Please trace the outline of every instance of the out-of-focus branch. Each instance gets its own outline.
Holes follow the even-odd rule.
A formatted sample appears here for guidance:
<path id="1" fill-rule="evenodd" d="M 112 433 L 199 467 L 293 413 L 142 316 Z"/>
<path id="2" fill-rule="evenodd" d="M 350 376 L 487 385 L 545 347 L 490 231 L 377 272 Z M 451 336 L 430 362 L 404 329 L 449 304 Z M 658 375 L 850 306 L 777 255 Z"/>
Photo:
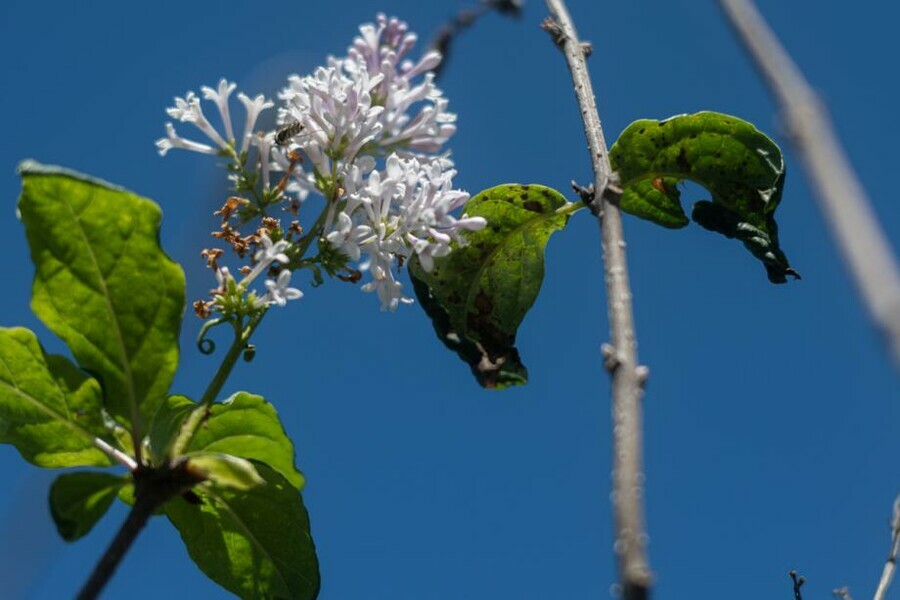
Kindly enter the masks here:
<path id="1" fill-rule="evenodd" d="M 897 560 L 900 553 L 900 495 L 894 500 L 891 523 L 891 544 L 889 554 L 883 569 L 882 575 L 875 593 L 873 600 L 884 600 L 888 589 L 890 586 L 895 573 Z"/>
<path id="2" fill-rule="evenodd" d="M 796 570 L 791 570 L 789 574 L 792 580 L 793 584 L 794 600 L 803 600 L 802 597 L 801 589 L 805 582 L 805 577 L 801 576 L 798 576 Z"/>
<path id="3" fill-rule="evenodd" d="M 832 590 L 832 594 L 840 600 L 853 600 L 848 587 L 844 586 L 837 589 Z"/>
<path id="4" fill-rule="evenodd" d="M 779 103 L 791 140 L 800 154 L 825 216 L 836 238 L 841 252 L 872 319 L 892 350 L 894 359 L 900 365 L 900 270 L 890 245 L 875 216 L 867 196 L 839 142 L 825 107 L 762 17 L 751 0 L 718 0 L 721 8 Z"/>
<path id="5" fill-rule="evenodd" d="M 563 0 L 545 0 L 552 16 L 543 25 L 564 54 L 571 73 L 589 147 L 594 175 L 593 198 L 587 190 L 576 188 L 598 217 L 601 234 L 608 306 L 609 324 L 612 342 L 603 346 L 604 363 L 612 378 L 613 445 L 612 498 L 615 527 L 615 550 L 617 554 L 622 595 L 625 600 L 643 600 L 648 598 L 652 579 L 647 557 L 643 502 L 642 429 L 642 412 L 641 399 L 648 370 L 637 363 L 636 338 L 620 211 L 617 204 L 621 191 L 611 166 L 592 87 L 585 62 L 590 47 L 580 42 Z"/>
<path id="6" fill-rule="evenodd" d="M 461 31 L 473 25 L 477 19 L 493 9 L 501 14 L 516 17 L 520 16 L 524 0 L 482 0 L 476 7 L 462 10 L 439 29 L 429 48 L 439 51 L 444 59 L 432 71 L 437 79 L 447 62 L 451 52 L 451 43 Z"/>

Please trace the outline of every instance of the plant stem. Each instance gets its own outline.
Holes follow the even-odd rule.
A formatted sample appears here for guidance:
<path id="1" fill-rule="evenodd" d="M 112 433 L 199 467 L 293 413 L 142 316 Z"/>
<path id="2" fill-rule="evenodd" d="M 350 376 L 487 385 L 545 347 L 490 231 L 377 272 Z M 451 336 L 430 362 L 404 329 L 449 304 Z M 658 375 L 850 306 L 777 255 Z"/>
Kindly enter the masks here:
<path id="1" fill-rule="evenodd" d="M 77 596 L 78 600 L 90 600 L 96 598 L 110 579 L 121 561 L 155 509 L 156 506 L 145 500 L 135 503 L 117 534 L 100 560 L 86 583 Z"/>
<path id="2" fill-rule="evenodd" d="M 791 139 L 800 154 L 824 216 L 837 240 L 839 248 L 874 323 L 884 337 L 900 365 L 900 269 L 889 244 L 872 209 L 871 204 L 838 139 L 824 105 L 750 0 L 719 0 L 719 4 L 741 42 L 750 55 L 778 102 Z"/>
<path id="3" fill-rule="evenodd" d="M 200 480 L 182 468 L 154 470 L 140 466 L 134 474 L 135 484 L 135 503 L 128 516 L 111 543 L 95 567 L 89 578 L 77 596 L 77 600 L 92 600 L 97 597 L 111 578 L 138 535 L 154 512 L 172 498 L 188 490 Z"/>
<path id="4" fill-rule="evenodd" d="M 231 373 L 234 366 L 246 347 L 253 334 L 267 312 L 263 311 L 252 316 L 245 327 L 241 328 L 240 324 L 235 324 L 235 337 L 228 351 L 224 357 L 217 371 L 200 400 L 199 405 L 208 406 L 214 402 Z"/>
<path id="5" fill-rule="evenodd" d="M 594 171 L 594 199 L 591 208 L 599 217 L 608 304 L 608 316 L 612 344 L 604 347 L 605 364 L 612 380 L 613 447 L 612 498 L 615 527 L 615 547 L 618 558 L 622 597 L 626 600 L 648 599 L 652 578 L 646 552 L 643 500 L 642 433 L 642 409 L 641 400 L 648 369 L 638 365 L 635 330 L 620 211 L 617 204 L 621 191 L 611 166 L 592 87 L 585 63 L 586 48 L 579 40 L 563 0 L 545 0 L 555 21 L 545 25 L 564 54 L 573 80 L 576 97 L 580 107 Z"/>
<path id="6" fill-rule="evenodd" d="M 326 219 L 328 212 L 328 205 L 322 211 L 310 230 L 298 243 L 298 260 L 302 259 L 306 254 L 307 251 L 313 240 L 319 238 L 319 230 L 323 225 Z"/>
<path id="7" fill-rule="evenodd" d="M 180 456 L 210 412 L 210 408 L 230 375 L 238 359 L 246 348 L 247 344 L 267 311 L 263 311 L 252 316 L 246 326 L 242 327 L 240 323 L 233 323 L 235 332 L 234 339 L 228 351 L 223 358 L 217 371 L 203 395 L 198 405 L 184 422 L 178 435 L 173 443 L 170 455 L 174 457 Z"/>

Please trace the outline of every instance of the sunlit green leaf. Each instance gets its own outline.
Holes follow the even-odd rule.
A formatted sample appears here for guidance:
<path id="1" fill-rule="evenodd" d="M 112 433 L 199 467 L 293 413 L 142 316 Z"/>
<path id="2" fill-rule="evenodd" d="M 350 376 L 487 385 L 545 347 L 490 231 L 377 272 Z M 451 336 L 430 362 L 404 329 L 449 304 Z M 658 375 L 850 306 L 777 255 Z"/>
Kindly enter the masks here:
<path id="1" fill-rule="evenodd" d="M 51 486 L 49 497 L 51 513 L 60 535 L 64 539 L 71 542 L 87 534 L 98 520 L 105 514 L 120 489 L 127 482 L 123 478 L 106 473 L 96 472 L 77 472 L 60 475 Z"/>
<path id="2" fill-rule="evenodd" d="M 492 389 L 524 384 L 527 380 L 527 372 L 514 345 L 518 328 L 537 296 L 543 279 L 545 246 L 551 234 L 565 226 L 569 212 L 557 212 L 570 205 L 560 193 L 544 186 L 511 184 L 494 187 L 479 193 L 466 204 L 465 214 L 484 217 L 488 224 L 484 229 L 467 235 L 468 245 L 454 248 L 448 256 L 435 260 L 433 271 L 427 272 L 416 258 L 410 262 L 410 272 L 418 299 L 432 320 L 439 338 L 466 362 L 481 385 Z"/>
<path id="3" fill-rule="evenodd" d="M 40 319 L 67 343 L 79 365 L 96 376 L 103 386 L 105 407 L 115 416 L 127 423 L 139 418 L 148 423 L 160 401 L 165 397 L 178 361 L 178 337 L 184 305 L 184 276 L 181 269 L 162 252 L 158 240 L 161 211 L 156 204 L 115 186 L 62 169 L 27 162 L 19 166 L 24 188 L 18 204 L 36 268 L 31 306 Z"/>
<path id="4" fill-rule="evenodd" d="M 262 397 L 239 391 L 223 403 L 217 403 L 212 406 L 210 415 L 184 450 L 188 453 L 205 452 L 222 453 L 263 462 L 286 478 L 296 489 L 301 489 L 304 483 L 303 475 L 295 468 L 295 453 L 293 444 L 285 432 L 273 405 L 265 401 Z"/>
<path id="5" fill-rule="evenodd" d="M 243 598 L 280 598 L 301 600 L 316 598 L 320 584 L 317 558 L 310 533 L 309 520 L 300 495 L 293 485 L 275 471 L 260 463 L 254 463 L 266 484 L 247 491 L 220 489 L 204 485 L 194 488 L 202 503 L 193 504 L 180 497 L 169 502 L 165 508 L 167 516 L 179 531 L 192 559 L 207 576 L 229 591 Z"/>
<path id="6" fill-rule="evenodd" d="M 62 356 L 46 356 L 32 331 L 22 328 L 0 328 L 0 442 L 13 444 L 27 461 L 42 467 L 105 466 L 112 464 L 111 458 L 97 449 L 93 440 L 107 436 L 101 413 L 101 391 L 97 381 L 87 376 Z"/>
<path id="7" fill-rule="evenodd" d="M 622 210 L 669 228 L 683 227 L 689 222 L 681 207 L 678 182 L 687 179 L 705 187 L 711 195 L 712 201 L 699 201 L 694 206 L 691 217 L 703 227 L 740 240 L 751 253 L 763 262 L 772 283 L 785 283 L 787 274 L 798 277 L 780 248 L 774 213 L 781 199 L 785 174 L 783 157 L 777 145 L 751 124 L 735 117 L 713 112 L 701 112 L 693 115 L 680 115 L 664 120 L 639 120 L 628 126 L 610 150 L 611 167 L 618 172 L 623 190 L 620 205 Z"/>
<path id="8" fill-rule="evenodd" d="M 248 490 L 266 483 L 264 482 L 251 462 L 245 459 L 228 454 L 200 452 L 187 454 L 188 471 L 218 486 L 240 490 Z"/>

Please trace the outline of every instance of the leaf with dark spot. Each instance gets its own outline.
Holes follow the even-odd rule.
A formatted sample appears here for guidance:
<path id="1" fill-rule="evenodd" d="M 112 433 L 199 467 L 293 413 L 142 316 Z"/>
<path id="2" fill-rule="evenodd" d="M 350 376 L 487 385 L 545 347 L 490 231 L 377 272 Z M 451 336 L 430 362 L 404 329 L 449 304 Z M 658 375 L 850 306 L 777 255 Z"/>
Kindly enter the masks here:
<path id="1" fill-rule="evenodd" d="M 628 126 L 610 150 L 611 167 L 618 172 L 623 190 L 620 205 L 624 211 L 668 228 L 683 228 L 689 221 L 682 208 L 677 183 L 687 179 L 704 186 L 710 193 L 713 199 L 696 203 L 692 212 L 692 219 L 705 228 L 739 240 L 765 265 L 770 282 L 785 283 L 787 274 L 799 278 L 780 249 L 774 213 L 780 201 L 784 184 L 785 168 L 780 150 L 774 142 L 749 123 L 735 117 L 713 112 L 703 112 L 692 115 L 680 115 L 662 121 L 640 120 Z"/>
<path id="2" fill-rule="evenodd" d="M 454 248 L 448 256 L 437 260 L 431 272 L 426 272 L 417 260 L 410 261 L 410 273 L 419 302 L 431 319 L 439 338 L 468 364 L 479 383 L 484 387 L 500 389 L 527 383 L 527 370 L 521 362 L 515 344 L 517 329 L 537 297 L 543 278 L 545 246 L 551 234 L 565 226 L 568 216 L 556 211 L 569 204 L 560 193 L 544 186 L 509 184 L 485 190 L 471 199 L 464 208 L 468 216 L 483 216 L 488 222 L 487 228 L 467 234 L 468 245 Z"/>

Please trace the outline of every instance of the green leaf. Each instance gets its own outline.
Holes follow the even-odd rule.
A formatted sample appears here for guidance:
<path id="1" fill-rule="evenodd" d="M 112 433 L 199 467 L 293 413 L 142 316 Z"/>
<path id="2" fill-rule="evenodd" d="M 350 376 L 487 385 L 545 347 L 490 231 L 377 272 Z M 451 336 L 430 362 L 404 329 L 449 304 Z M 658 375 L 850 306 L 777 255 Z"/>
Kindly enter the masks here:
<path id="1" fill-rule="evenodd" d="M 165 506 L 166 515 L 179 531 L 192 559 L 207 576 L 229 591 L 243 598 L 285 598 L 302 600 L 316 598 L 320 585 L 317 560 L 309 526 L 309 520 L 300 495 L 293 485 L 275 471 L 260 463 L 254 464 L 267 485 L 245 491 L 218 489 L 203 485 L 193 488 L 202 501 L 198 506 L 178 497 Z"/>
<path id="2" fill-rule="evenodd" d="M 664 120 L 639 120 L 628 126 L 610 150 L 611 166 L 618 172 L 623 190 L 620 205 L 622 210 L 669 228 L 682 228 L 689 222 L 682 209 L 677 184 L 685 178 L 705 187 L 711 193 L 712 201 L 699 201 L 694 206 L 691 217 L 703 227 L 741 241 L 748 250 L 765 265 L 770 282 L 785 283 L 787 274 L 799 278 L 780 249 L 774 213 L 781 199 L 785 174 L 785 165 L 779 148 L 773 141 L 747 122 L 732 116 L 713 112 L 701 112 L 691 115 L 680 115 Z"/>
<path id="3" fill-rule="evenodd" d="M 62 356 L 46 356 L 33 332 L 23 328 L 0 328 L 0 442 L 14 445 L 25 460 L 42 467 L 107 466 L 113 464 L 110 458 L 95 447 L 95 438 L 105 438 L 106 430 L 103 424 L 100 387 L 96 380 L 88 377 Z"/>
<path id="4" fill-rule="evenodd" d="M 112 185 L 69 171 L 28 161 L 19 166 L 24 188 L 18 204 L 36 269 L 31 307 L 43 322 L 66 342 L 81 367 L 95 375 L 103 386 L 105 406 L 110 413 L 128 424 L 142 418 L 147 424 L 169 388 L 178 360 L 178 337 L 184 306 L 185 283 L 182 269 L 162 252 L 158 239 L 161 212 L 156 204 Z"/>
<path id="5" fill-rule="evenodd" d="M 198 405 L 186 396 L 174 395 L 166 398 L 159 406 L 150 425 L 148 435 L 148 449 L 156 464 L 161 464 L 168 456 L 173 443 L 178 435 L 184 422 L 190 414 Z"/>
<path id="6" fill-rule="evenodd" d="M 245 459 L 222 453 L 210 453 L 203 452 L 186 454 L 188 470 L 192 473 L 221 487 L 230 488 L 238 490 L 247 490 L 266 484 L 251 462 Z"/>
<path id="7" fill-rule="evenodd" d="M 87 534 L 95 524 L 106 512 L 122 486 L 126 483 L 125 479 L 111 474 L 96 472 L 79 472 L 64 474 L 58 477 L 51 486 L 49 497 L 51 513 L 60 536 L 65 540 L 71 542 Z"/>
<path id="8" fill-rule="evenodd" d="M 212 404 L 211 414 L 185 448 L 186 453 L 208 452 L 228 454 L 265 463 L 284 477 L 298 490 L 304 486 L 304 478 L 295 466 L 295 454 L 293 444 L 285 432 L 274 407 L 261 397 L 240 391 L 222 403 Z"/>
<path id="9" fill-rule="evenodd" d="M 439 338 L 468 364 L 479 383 L 484 387 L 500 389 L 526 383 L 527 371 L 521 362 L 515 344 L 517 329 L 537 297 L 543 279 L 545 246 L 551 234 L 565 226 L 570 211 L 563 210 L 576 205 L 567 202 L 559 192 L 543 186 L 510 184 L 495 187 L 479 193 L 466 204 L 465 213 L 470 217 L 481 216 L 487 220 L 487 226 L 480 231 L 467 233 L 467 246 L 454 248 L 448 256 L 436 260 L 432 272 L 427 272 L 418 260 L 412 259 L 409 268 L 417 297 L 432 321 Z"/>

